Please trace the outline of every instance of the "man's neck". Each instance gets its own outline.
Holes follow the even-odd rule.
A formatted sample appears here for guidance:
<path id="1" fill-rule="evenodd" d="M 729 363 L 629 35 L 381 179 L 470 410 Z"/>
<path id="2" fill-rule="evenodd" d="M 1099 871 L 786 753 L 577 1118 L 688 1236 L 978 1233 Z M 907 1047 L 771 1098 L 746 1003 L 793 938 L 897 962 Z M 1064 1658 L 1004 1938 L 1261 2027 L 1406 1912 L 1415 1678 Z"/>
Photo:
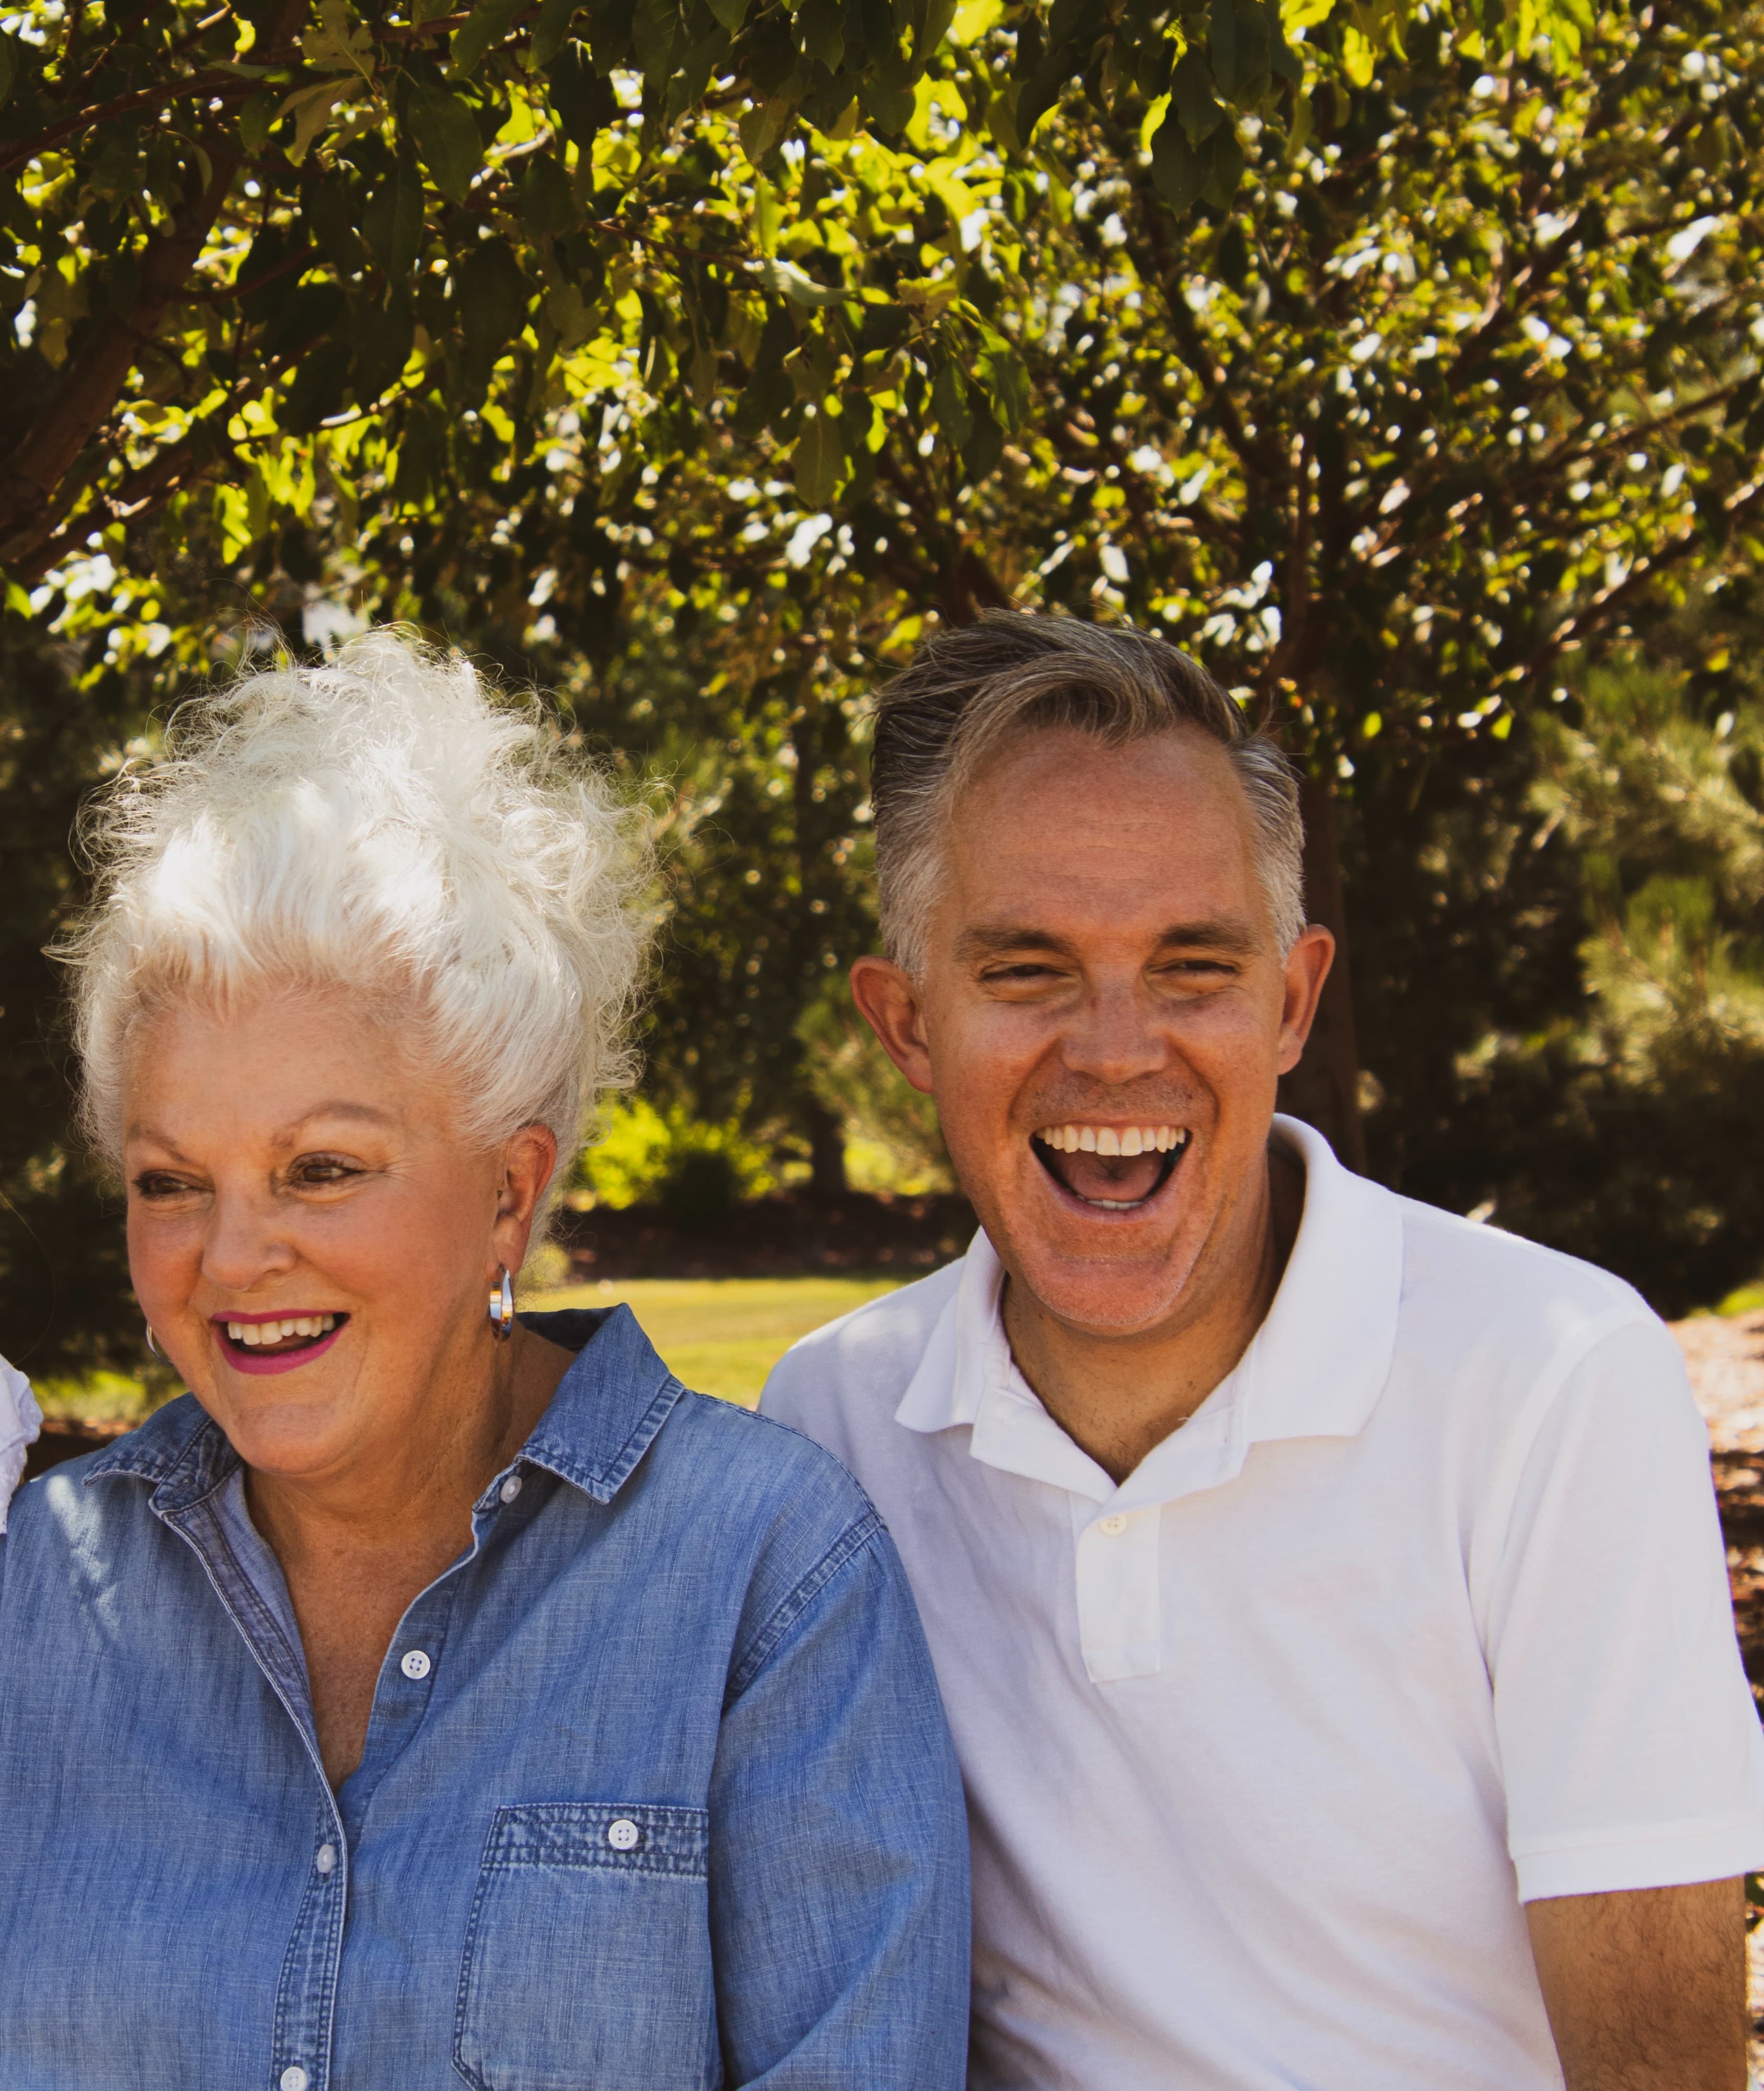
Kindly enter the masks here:
<path id="1" fill-rule="evenodd" d="M 1278 1290 L 1302 1214 L 1306 1185 L 1301 1166 L 1276 1148 L 1270 1148 L 1267 1189 L 1246 1220 L 1246 1235 L 1196 1308 L 1153 1330 L 1116 1339 L 1073 1330 L 1052 1317 L 1024 1288 L 1007 1279 L 1002 1305 L 1005 1326 L 1018 1368 L 1053 1420 L 1119 1485 L 1152 1450 L 1184 1424 L 1238 1363 L 1265 1318 Z"/>

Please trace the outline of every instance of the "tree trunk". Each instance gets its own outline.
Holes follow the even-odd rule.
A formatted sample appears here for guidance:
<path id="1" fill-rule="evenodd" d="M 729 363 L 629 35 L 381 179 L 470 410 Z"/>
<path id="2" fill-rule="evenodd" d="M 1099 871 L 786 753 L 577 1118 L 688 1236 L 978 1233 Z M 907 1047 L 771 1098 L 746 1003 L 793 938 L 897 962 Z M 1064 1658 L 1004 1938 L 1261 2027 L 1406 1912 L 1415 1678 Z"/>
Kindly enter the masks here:
<path id="1" fill-rule="evenodd" d="M 844 1133 L 841 1122 L 816 1098 L 809 1098 L 803 1106 L 803 1123 L 809 1137 L 811 1153 L 810 1197 L 825 1202 L 843 1197 L 848 1191 Z"/>
<path id="2" fill-rule="evenodd" d="M 1333 793 L 1327 779 L 1306 774 L 1302 782 L 1301 801 L 1305 827 L 1304 866 L 1308 918 L 1331 930 L 1337 941 L 1335 957 L 1303 1058 L 1280 1084 L 1280 1108 L 1322 1132 L 1344 1165 L 1362 1175 L 1366 1172 L 1366 1148 L 1358 1099 L 1358 1063 Z"/>

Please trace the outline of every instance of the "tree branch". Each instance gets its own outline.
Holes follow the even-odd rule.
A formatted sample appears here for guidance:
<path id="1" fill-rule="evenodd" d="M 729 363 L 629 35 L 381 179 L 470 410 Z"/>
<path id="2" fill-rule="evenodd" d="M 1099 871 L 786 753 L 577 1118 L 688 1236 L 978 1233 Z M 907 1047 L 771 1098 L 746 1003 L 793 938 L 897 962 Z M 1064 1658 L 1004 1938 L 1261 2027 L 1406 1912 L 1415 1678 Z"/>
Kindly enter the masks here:
<path id="1" fill-rule="evenodd" d="M 186 291 L 187 283 L 230 190 L 240 160 L 235 148 L 217 139 L 209 152 L 210 178 L 206 189 L 196 190 L 193 179 L 167 232 L 150 242 L 142 255 L 138 295 L 126 319 L 92 327 L 47 409 L 0 468 L 0 562 L 22 571 L 31 566 L 54 529 L 63 485 L 78 456 L 112 413 L 131 369 L 170 308 Z"/>

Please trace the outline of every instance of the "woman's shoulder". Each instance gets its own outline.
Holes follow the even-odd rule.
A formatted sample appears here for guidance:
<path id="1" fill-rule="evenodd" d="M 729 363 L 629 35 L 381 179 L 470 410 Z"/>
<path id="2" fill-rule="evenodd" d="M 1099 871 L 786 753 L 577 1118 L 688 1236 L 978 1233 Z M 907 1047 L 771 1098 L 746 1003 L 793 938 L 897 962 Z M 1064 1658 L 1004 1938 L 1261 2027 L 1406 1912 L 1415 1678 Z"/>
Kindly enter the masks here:
<path id="1" fill-rule="evenodd" d="M 837 1459 L 799 1432 L 754 1410 L 688 1389 L 680 1395 L 663 1440 L 672 1438 L 668 1456 L 691 1472 L 694 1482 L 744 1511 L 826 1528 L 831 1533 L 876 1520 L 876 1514 L 862 1486 Z"/>
<path id="2" fill-rule="evenodd" d="M 209 1419 L 187 1393 L 155 1412 L 137 1429 L 94 1451 L 54 1464 L 20 1486 L 10 1507 L 6 1539 L 16 1564 L 28 1550 L 74 1550 L 117 1545 L 125 1526 L 138 1524 L 148 1533 L 157 1525 L 149 1511 L 153 1490 L 186 1465 Z M 145 1485 L 94 1485 L 114 1481 Z"/>

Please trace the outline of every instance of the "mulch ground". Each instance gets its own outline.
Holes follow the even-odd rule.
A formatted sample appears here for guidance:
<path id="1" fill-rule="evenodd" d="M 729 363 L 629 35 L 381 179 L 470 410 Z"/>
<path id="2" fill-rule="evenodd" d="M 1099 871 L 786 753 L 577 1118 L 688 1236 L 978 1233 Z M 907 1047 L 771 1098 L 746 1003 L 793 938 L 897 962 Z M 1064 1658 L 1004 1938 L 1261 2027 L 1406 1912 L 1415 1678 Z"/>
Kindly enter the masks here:
<path id="1" fill-rule="evenodd" d="M 1712 1463 L 1721 1512 L 1740 1640 L 1753 1689 L 1764 1697 L 1764 1312 L 1727 1319 L 1704 1316 L 1676 1326 L 1675 1331 L 1685 1353 L 1693 1389 L 1710 1430 Z"/>

